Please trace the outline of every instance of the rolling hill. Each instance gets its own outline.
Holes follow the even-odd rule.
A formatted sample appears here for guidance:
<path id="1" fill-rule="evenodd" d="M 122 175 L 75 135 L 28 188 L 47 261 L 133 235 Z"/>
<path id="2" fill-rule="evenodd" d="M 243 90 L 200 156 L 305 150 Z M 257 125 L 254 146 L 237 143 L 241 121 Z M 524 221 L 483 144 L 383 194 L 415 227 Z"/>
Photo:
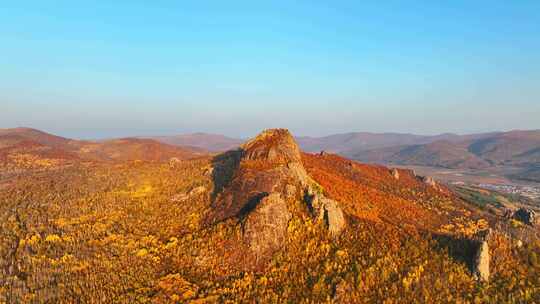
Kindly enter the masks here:
<path id="1" fill-rule="evenodd" d="M 522 171 L 517 173 L 513 176 L 510 176 L 516 179 L 524 180 L 525 181 L 540 182 L 540 164 L 536 164 L 536 165 L 531 166 L 522 170 Z"/>
<path id="2" fill-rule="evenodd" d="M 540 131 L 512 131 L 474 141 L 469 144 L 468 149 L 473 154 L 478 156 L 495 165 L 507 164 L 516 165 L 523 165 L 536 164 L 540 163 Z"/>
<path id="3" fill-rule="evenodd" d="M 156 161 L 166 161 L 173 157 L 180 159 L 187 159 L 197 157 L 207 153 L 203 150 L 195 148 L 173 146 L 148 139 L 129 138 L 108 140 L 99 142 L 75 140 L 61 137 L 37 130 L 28 128 L 16 128 L 12 129 L 0 129 L 0 165 L 11 170 L 34 169 L 45 167 L 53 167 L 61 165 L 71 164 L 77 161 L 118 161 L 133 160 Z"/>
<path id="4" fill-rule="evenodd" d="M 122 138 L 103 141 L 98 143 L 87 143 L 78 152 L 81 158 L 85 159 L 100 160 L 109 160 L 113 161 L 124 160 L 167 161 L 172 158 L 185 159 L 193 158 L 207 153 L 204 150 L 191 147 L 181 147 L 165 144 L 151 139 L 129 138 Z"/>
<path id="5" fill-rule="evenodd" d="M 24 142 L 31 142 L 45 146 L 57 148 L 70 149 L 73 147 L 76 147 L 79 142 L 77 141 L 54 135 L 38 130 L 34 129 L 21 127 L 21 128 L 4 129 L 0 129 L 0 148 L 12 146 L 19 143 Z"/>
<path id="6" fill-rule="evenodd" d="M 413 165 L 436 166 L 450 168 L 466 168 L 477 169 L 492 166 L 516 166 L 525 168 L 538 165 L 540 161 L 540 131 L 512 131 L 503 133 L 498 133 L 474 139 L 470 139 L 451 142 L 440 140 L 426 144 L 409 145 L 361 151 L 351 155 L 355 159 L 368 162 L 382 162 L 406 165 Z"/>
<path id="7" fill-rule="evenodd" d="M 357 152 L 351 157 L 366 162 L 385 163 L 389 163 L 405 165 L 416 165 L 451 168 L 463 168 L 480 169 L 488 167 L 491 165 L 489 162 L 469 152 L 467 143 L 459 142 L 454 143 L 446 141 L 438 141 L 427 144 L 421 145 L 400 146 Z"/>

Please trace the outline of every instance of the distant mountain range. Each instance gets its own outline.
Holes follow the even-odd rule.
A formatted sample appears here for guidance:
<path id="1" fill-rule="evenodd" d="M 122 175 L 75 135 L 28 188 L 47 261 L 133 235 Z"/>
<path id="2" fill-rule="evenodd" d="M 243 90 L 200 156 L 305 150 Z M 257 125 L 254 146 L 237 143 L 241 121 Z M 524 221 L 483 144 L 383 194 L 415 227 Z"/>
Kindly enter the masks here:
<path id="1" fill-rule="evenodd" d="M 146 137 L 170 145 L 189 147 L 194 147 L 203 149 L 210 152 L 219 152 L 233 149 L 239 146 L 243 143 L 242 139 L 233 138 L 218 134 L 198 133 L 191 134 L 184 134 L 169 136 L 162 136 Z"/>
<path id="2" fill-rule="evenodd" d="M 458 141 L 468 139 L 473 139 L 485 137 L 495 133 L 491 133 L 467 135 L 445 134 L 432 136 L 428 136 L 400 133 L 383 133 L 351 132 L 353 133 L 338 134 L 321 137 L 313 137 L 303 136 L 295 138 L 302 150 L 309 152 L 325 151 L 348 156 L 353 155 L 358 152 L 372 149 L 417 144 L 424 144 L 433 142 L 439 140 Z M 199 148 L 213 152 L 219 152 L 236 148 L 244 142 L 244 139 L 228 137 L 220 134 L 197 133 L 168 136 L 160 136 L 140 137 L 156 140 L 167 144 L 179 146 L 190 146 Z"/>
<path id="3" fill-rule="evenodd" d="M 522 167 L 523 171 L 514 177 L 539 181 L 538 175 L 540 160 L 540 130 L 497 132 L 463 135 L 449 133 L 431 136 L 396 133 L 379 133 L 357 132 L 319 137 L 297 137 L 296 139 L 302 150 L 309 152 L 325 151 L 342 155 L 346 157 L 364 162 L 373 163 L 408 165 L 415 165 L 461 169 L 481 169 L 496 166 L 511 166 Z M 213 134 L 198 133 L 185 135 L 154 137 L 153 139 L 172 145 L 191 146 L 214 152 L 226 150 L 239 146 L 242 140 Z"/>
<path id="4" fill-rule="evenodd" d="M 530 131 L 520 131 L 500 132 L 465 135 L 445 134 L 433 136 L 421 136 L 409 134 L 391 134 L 353 133 L 317 138 L 299 138 L 299 142 L 304 150 L 313 152 L 323 150 L 336 153 L 361 162 L 403 165 L 414 165 L 449 168 L 454 169 L 483 169 L 496 166 L 509 166 L 523 168 L 521 172 L 511 177 L 526 180 L 540 182 L 540 129 Z"/>
<path id="5" fill-rule="evenodd" d="M 462 169 L 483 169 L 495 166 L 511 166 L 523 169 L 512 177 L 526 180 L 540 181 L 540 130 L 522 131 L 498 132 L 464 135 L 448 134 L 429 136 L 394 133 L 376 133 L 358 132 L 332 135 L 323 137 L 296 137 L 297 142 L 303 151 L 310 152 L 326 151 L 364 162 L 401 165 L 413 165 Z M 200 133 L 166 136 L 113 139 L 96 142 L 69 139 L 49 134 L 38 130 L 27 128 L 16 128 L 12 129 L 0 129 L 0 161 L 8 159 L 8 155 L 31 155 L 53 159 L 122 160 L 136 159 L 147 160 L 166 160 L 172 157 L 184 159 L 196 157 L 211 152 L 218 152 L 233 149 L 241 144 L 244 140 L 216 134 Z"/>
<path id="6" fill-rule="evenodd" d="M 509 132 L 484 134 L 473 136 L 465 136 L 460 138 L 436 140 L 428 143 L 405 145 L 401 145 L 357 151 L 348 156 L 352 158 L 367 162 L 374 162 L 393 163 L 407 165 L 417 165 L 436 166 L 450 168 L 466 168 L 479 169 L 494 166 L 509 166 L 527 167 L 534 166 L 540 163 L 540 131 L 511 131 Z"/>
<path id="7" fill-rule="evenodd" d="M 379 133 L 357 132 L 351 133 L 339 134 L 322 137 L 302 137 L 296 138 L 303 150 L 314 152 L 323 150 L 329 152 L 340 154 L 350 157 L 355 156 L 358 152 L 376 149 L 400 146 L 406 146 L 426 144 L 438 141 L 458 142 L 460 141 L 484 138 L 498 133 L 473 134 L 469 135 L 458 135 L 449 133 L 431 136 L 418 135 L 403 133 Z"/>
<path id="8" fill-rule="evenodd" d="M 394 163 L 398 164 L 436 166 L 451 168 L 483 168 L 496 165 L 530 166 L 540 163 L 540 130 L 526 131 L 497 132 L 465 135 L 445 134 L 430 136 L 394 133 L 375 133 L 359 132 L 333 135 L 322 137 L 297 137 L 296 139 L 303 151 L 314 152 L 324 151 L 342 155 L 357 160 L 369 162 Z M 152 137 L 150 138 L 171 145 L 187 147 L 194 147 L 213 152 L 223 151 L 237 147 L 242 143 L 242 139 L 233 138 L 215 134 L 196 133 L 181 135 Z"/>

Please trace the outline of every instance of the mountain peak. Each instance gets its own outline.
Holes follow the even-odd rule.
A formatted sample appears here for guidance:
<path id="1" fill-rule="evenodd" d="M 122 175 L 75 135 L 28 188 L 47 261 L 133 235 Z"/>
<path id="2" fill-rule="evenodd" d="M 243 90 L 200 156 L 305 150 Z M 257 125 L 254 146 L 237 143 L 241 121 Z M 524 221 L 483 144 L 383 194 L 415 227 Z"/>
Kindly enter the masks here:
<path id="1" fill-rule="evenodd" d="M 341 209 L 338 202 L 326 197 L 322 192 L 321 186 L 309 176 L 303 165 L 301 152 L 291 133 L 286 129 L 270 129 L 264 131 L 254 138 L 243 145 L 239 151 L 229 152 L 218 158 L 220 160 L 230 154 L 232 160 L 215 163 L 217 172 L 227 172 L 231 179 L 225 183 L 223 190 L 217 193 L 206 223 L 214 223 L 232 218 L 237 218 L 241 224 L 243 233 L 242 237 L 249 248 L 249 256 L 259 263 L 267 260 L 274 252 L 282 247 L 287 239 L 289 220 L 300 213 L 306 212 L 316 222 L 321 222 L 332 236 L 338 236 L 346 225 L 345 214 Z M 232 168 L 222 167 L 233 164 Z M 236 158 L 241 155 L 240 159 Z"/>
<path id="2" fill-rule="evenodd" d="M 279 163 L 301 162 L 301 155 L 299 147 L 291 133 L 286 129 L 267 129 L 246 143 L 241 147 L 244 152 L 243 157 L 244 160 L 261 160 Z"/>

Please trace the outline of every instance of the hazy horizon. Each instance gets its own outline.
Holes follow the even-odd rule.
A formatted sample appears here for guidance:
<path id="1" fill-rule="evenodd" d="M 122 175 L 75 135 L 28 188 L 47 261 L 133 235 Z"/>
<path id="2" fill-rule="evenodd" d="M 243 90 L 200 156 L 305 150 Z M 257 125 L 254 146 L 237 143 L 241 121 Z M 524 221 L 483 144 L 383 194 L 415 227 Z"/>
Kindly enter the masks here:
<path id="1" fill-rule="evenodd" d="M 102 138 L 204 132 L 222 134 L 233 137 L 249 137 L 266 128 L 284 127 L 301 136 L 318 136 L 356 131 L 426 134 L 453 133 L 463 134 L 520 129 L 540 129 L 540 2 L 460 1 L 444 4 L 427 1 L 392 3 L 343 1 L 330 3 L 277 1 L 266 4 L 246 2 L 164 2 L 149 4 L 130 2 L 97 1 L 87 4 L 63 1 L 53 5 L 39 1 L 26 1 L 22 3 L 5 3 L 0 13 L 0 33 L 4 41 L 0 54 L 0 128 L 26 126 L 73 138 Z"/>
<path id="2" fill-rule="evenodd" d="M 120 133 L 116 135 L 108 136 L 70 136 L 69 132 L 65 133 L 59 133 L 49 130 L 25 126 L 9 126 L 11 127 L 0 128 L 1 129 L 7 129 L 26 128 L 38 130 L 47 133 L 72 139 L 85 140 L 101 140 L 121 138 L 138 137 L 146 138 L 151 137 L 162 137 L 188 135 L 200 134 L 209 135 L 219 135 L 234 139 L 246 140 L 259 134 L 263 129 L 252 130 L 252 132 L 245 136 L 237 136 L 216 132 L 209 131 L 207 132 L 199 131 L 185 132 L 165 131 L 156 133 L 152 132 L 133 133 L 133 129 L 124 133 Z M 336 135 L 343 135 L 353 133 L 387 134 L 415 135 L 418 136 L 433 136 L 449 134 L 456 135 L 470 135 L 486 133 L 499 133 L 515 131 L 540 131 L 540 129 L 521 129 L 499 130 L 495 130 L 483 132 L 463 133 L 448 132 L 436 133 L 415 133 L 395 131 L 379 132 L 375 132 L 356 130 L 352 130 L 344 132 L 330 133 L 318 135 L 314 135 L 298 134 L 289 129 L 295 137 L 316 138 L 321 138 Z M 287 127 L 279 127 L 283 129 Z"/>

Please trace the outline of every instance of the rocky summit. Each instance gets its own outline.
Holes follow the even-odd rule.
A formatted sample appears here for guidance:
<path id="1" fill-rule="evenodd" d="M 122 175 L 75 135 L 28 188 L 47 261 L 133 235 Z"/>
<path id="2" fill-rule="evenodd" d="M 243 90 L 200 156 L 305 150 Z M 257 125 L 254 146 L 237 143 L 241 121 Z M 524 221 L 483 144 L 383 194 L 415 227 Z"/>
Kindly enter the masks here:
<path id="1" fill-rule="evenodd" d="M 244 151 L 243 160 L 257 160 L 280 163 L 301 162 L 301 157 L 300 150 L 294 138 L 287 129 L 270 129 L 264 131 L 240 147 Z"/>
<path id="2" fill-rule="evenodd" d="M 296 141 L 287 129 L 270 129 L 263 132 L 242 146 L 231 157 L 240 157 L 237 162 L 231 161 L 232 179 L 216 197 L 210 217 L 210 222 L 214 223 L 234 217 L 242 223 L 244 239 L 257 261 L 263 260 L 283 245 L 288 224 L 296 202 L 305 206 L 305 212 L 326 227 L 332 236 L 337 236 L 346 226 L 345 216 L 337 201 L 327 198 L 321 191 L 321 186 L 314 181 L 307 173 L 302 163 L 302 156 Z"/>

